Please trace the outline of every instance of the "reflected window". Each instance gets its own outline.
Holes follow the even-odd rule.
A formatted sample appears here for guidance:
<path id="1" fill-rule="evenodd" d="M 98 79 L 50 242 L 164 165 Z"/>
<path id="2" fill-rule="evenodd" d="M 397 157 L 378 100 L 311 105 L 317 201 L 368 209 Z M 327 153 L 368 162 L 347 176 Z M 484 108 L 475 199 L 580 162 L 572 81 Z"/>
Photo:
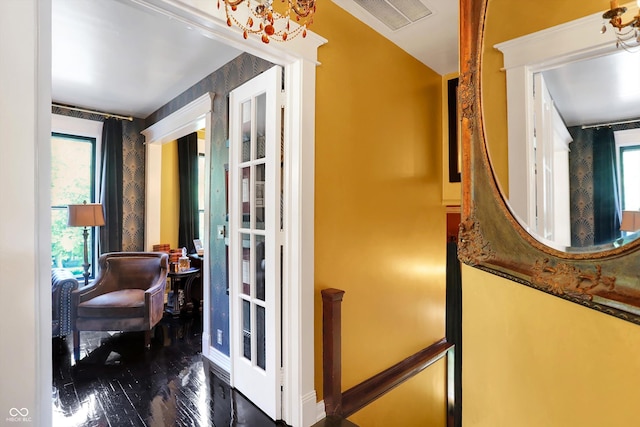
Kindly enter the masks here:
<path id="1" fill-rule="evenodd" d="M 620 147 L 619 156 L 619 168 L 621 175 L 621 181 L 622 209 L 627 210 L 640 211 L 640 140 L 638 145 L 626 146 Z"/>

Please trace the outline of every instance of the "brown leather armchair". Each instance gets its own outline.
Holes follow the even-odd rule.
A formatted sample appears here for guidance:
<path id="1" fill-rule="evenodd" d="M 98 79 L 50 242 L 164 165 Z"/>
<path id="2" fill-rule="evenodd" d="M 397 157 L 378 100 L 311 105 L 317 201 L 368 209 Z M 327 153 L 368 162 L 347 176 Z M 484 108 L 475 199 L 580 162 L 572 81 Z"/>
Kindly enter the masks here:
<path id="1" fill-rule="evenodd" d="M 150 347 L 151 330 L 161 320 L 164 310 L 164 298 L 168 267 L 168 257 L 167 253 L 145 252 L 115 252 L 103 254 L 99 259 L 99 272 L 97 278 L 87 286 L 75 290 L 71 296 L 71 319 L 73 331 L 74 351 L 77 361 L 79 357 L 80 331 L 145 331 L 145 347 Z"/>

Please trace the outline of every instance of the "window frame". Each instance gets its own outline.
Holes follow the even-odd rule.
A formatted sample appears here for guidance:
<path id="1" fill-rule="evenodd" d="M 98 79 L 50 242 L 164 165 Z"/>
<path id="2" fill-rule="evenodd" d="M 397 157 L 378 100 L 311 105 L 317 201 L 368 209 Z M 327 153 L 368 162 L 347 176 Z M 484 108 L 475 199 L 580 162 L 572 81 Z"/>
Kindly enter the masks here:
<path id="1" fill-rule="evenodd" d="M 620 197 L 620 209 L 625 211 L 624 189 L 622 157 L 622 152 L 625 150 L 636 149 L 640 149 L 640 128 L 635 128 L 626 130 L 614 131 L 616 159 L 616 164 L 618 183 L 618 190 Z"/>
<path id="2" fill-rule="evenodd" d="M 94 140 L 93 149 L 93 165 L 94 173 L 91 198 L 87 203 L 98 203 L 100 195 L 99 192 L 99 187 L 101 171 L 101 163 L 99 159 L 101 151 L 103 121 L 92 120 L 56 114 L 51 114 L 51 138 L 55 133 L 67 137 L 76 137 L 82 139 L 89 139 Z M 91 275 L 90 278 L 94 278 L 97 273 L 98 245 L 98 239 L 95 233 L 95 228 L 91 228 L 93 246 L 89 249 L 90 253 L 89 263 L 94 267 L 90 271 Z M 50 204 L 50 211 L 54 208 L 53 204 Z"/>

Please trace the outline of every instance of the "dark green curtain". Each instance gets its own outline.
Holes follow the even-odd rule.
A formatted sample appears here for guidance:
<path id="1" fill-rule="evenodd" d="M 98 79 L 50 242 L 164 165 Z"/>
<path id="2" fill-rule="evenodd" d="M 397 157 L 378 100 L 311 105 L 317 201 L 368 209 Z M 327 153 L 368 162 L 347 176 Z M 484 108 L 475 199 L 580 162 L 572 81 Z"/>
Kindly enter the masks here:
<path id="1" fill-rule="evenodd" d="M 100 228 L 99 253 L 122 251 L 123 190 L 123 131 L 122 122 L 117 119 L 109 118 L 104 120 L 102 133 L 100 198 L 105 216 L 105 225 Z"/>
<path id="2" fill-rule="evenodd" d="M 198 236 L 199 231 L 198 198 L 198 160 L 197 133 L 193 133 L 184 137 L 178 139 L 178 161 L 179 183 L 180 198 L 179 215 L 179 230 L 178 243 L 179 247 L 186 247 L 188 253 L 195 253 L 195 249 L 193 240 L 202 236 Z"/>
<path id="3" fill-rule="evenodd" d="M 462 424 L 462 283 L 460 263 L 457 256 L 457 245 L 456 241 L 448 241 L 447 246 L 446 271 L 446 337 L 447 341 L 455 345 L 454 374 L 455 372 L 454 387 L 454 397 L 455 401 L 454 416 L 454 427 L 460 427 Z"/>
<path id="4" fill-rule="evenodd" d="M 594 241 L 595 245 L 609 243 L 620 236 L 620 224 L 621 216 L 618 189 L 614 131 L 609 127 L 595 129 L 593 136 L 593 174 L 594 196 Z"/>

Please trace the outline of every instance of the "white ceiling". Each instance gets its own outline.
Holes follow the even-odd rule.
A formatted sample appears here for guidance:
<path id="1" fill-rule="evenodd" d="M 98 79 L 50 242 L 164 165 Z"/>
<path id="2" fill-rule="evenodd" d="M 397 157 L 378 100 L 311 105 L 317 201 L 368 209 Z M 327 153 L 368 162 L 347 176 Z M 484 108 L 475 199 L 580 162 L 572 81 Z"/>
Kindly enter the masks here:
<path id="1" fill-rule="evenodd" d="M 191 86 L 241 53 L 237 50 L 212 39 L 178 21 L 153 11 L 130 0 L 52 0 L 52 100 L 57 103 L 144 118 Z M 640 116 L 640 79 L 636 76 L 640 65 L 640 53 L 634 55 L 621 51 L 619 55 L 593 60 L 585 66 L 575 63 L 564 68 L 546 72 L 545 76 L 555 101 L 568 124 L 583 124 Z M 409 3 L 419 1 L 431 11 L 430 15 L 393 32 L 353 0 L 332 0 L 338 5 L 441 75 L 458 71 L 458 2 L 453 0 L 388 0 Z M 624 87 L 612 85 L 624 81 Z M 605 61 L 616 60 L 614 65 Z"/>
<path id="2" fill-rule="evenodd" d="M 543 73 L 545 80 L 555 104 L 564 120 L 567 126 L 588 125 L 628 120 L 640 117 L 640 79 L 638 73 L 640 69 L 640 53 L 631 53 L 620 48 L 612 54 L 591 59 L 571 63 L 555 69 L 549 70 Z"/>
<path id="3" fill-rule="evenodd" d="M 129 116 L 144 118 L 191 86 L 241 53 L 241 52 L 211 39 L 177 21 L 126 0 L 52 0 L 52 100 L 57 103 Z M 423 2 L 433 13 L 428 17 L 393 33 L 365 12 L 352 0 L 333 0 L 338 4 L 440 74 L 455 72 L 457 68 L 457 0 L 429 0 Z"/>
<path id="4" fill-rule="evenodd" d="M 52 100 L 57 103 L 135 117 L 144 118 L 206 76 L 242 53 L 211 39 L 177 21 L 126 0 L 52 0 Z"/>

